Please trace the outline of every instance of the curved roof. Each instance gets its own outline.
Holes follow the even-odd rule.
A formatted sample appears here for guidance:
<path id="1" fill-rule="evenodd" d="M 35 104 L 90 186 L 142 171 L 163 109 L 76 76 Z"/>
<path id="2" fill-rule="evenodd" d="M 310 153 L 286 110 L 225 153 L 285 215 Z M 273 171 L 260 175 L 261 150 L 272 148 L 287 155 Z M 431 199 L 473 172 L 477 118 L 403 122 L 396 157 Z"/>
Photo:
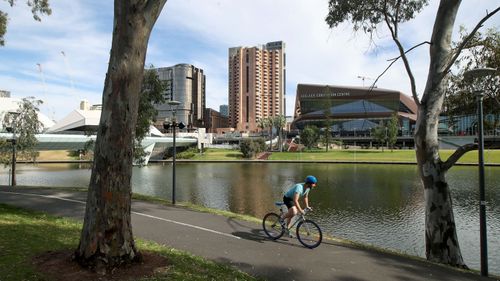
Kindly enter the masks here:
<path id="1" fill-rule="evenodd" d="M 298 83 L 295 108 L 295 118 L 294 123 L 307 120 L 319 120 L 325 118 L 325 112 L 335 119 L 348 119 L 371 118 L 387 118 L 395 113 L 400 116 L 416 121 L 418 107 L 412 98 L 398 91 L 380 88 L 362 87 L 353 87 L 329 85 L 299 84 Z"/>

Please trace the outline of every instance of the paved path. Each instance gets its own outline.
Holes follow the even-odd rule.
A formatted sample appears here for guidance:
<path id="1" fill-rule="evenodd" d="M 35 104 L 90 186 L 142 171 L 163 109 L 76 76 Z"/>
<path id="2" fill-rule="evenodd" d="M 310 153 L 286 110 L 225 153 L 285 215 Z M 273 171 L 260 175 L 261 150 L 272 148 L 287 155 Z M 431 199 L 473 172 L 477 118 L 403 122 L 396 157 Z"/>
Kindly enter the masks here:
<path id="1" fill-rule="evenodd" d="M 219 262 L 230 264 L 252 275 L 272 280 L 312 280 L 316 281 L 327 280 L 353 281 L 384 280 L 424 281 L 432 280 L 447 281 L 476 280 L 497 280 L 462 272 L 434 264 L 370 250 L 358 249 L 325 240 L 318 248 L 311 250 L 304 247 L 295 239 L 286 238 L 273 241 L 266 238 L 259 224 L 237 220 L 221 216 L 186 209 L 179 207 L 164 206 L 152 203 L 134 200 L 132 204 L 132 219 L 134 235 L 192 253 Z M 0 187 L 0 202 L 61 216 L 70 217 L 82 220 L 85 207 L 86 193 L 61 190 L 23 187 L 9 188 L 11 187 Z"/>

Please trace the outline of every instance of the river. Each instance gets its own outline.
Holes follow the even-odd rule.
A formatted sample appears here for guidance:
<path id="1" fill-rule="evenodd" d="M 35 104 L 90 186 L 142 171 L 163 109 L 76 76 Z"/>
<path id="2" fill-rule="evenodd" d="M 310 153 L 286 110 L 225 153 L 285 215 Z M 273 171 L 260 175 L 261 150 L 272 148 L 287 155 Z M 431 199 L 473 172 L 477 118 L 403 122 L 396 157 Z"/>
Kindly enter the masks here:
<path id="1" fill-rule="evenodd" d="M 310 204 L 315 208 L 310 217 L 318 222 L 326 234 L 422 257 L 425 253 L 424 236 L 424 213 L 423 192 L 416 166 L 410 165 L 331 164 L 321 163 L 178 163 L 176 167 L 176 201 L 186 201 L 208 207 L 261 217 L 266 213 L 275 209 L 274 202 L 281 200 L 283 192 L 294 183 L 301 181 L 306 175 L 313 174 L 320 180 L 318 186 L 310 195 Z M 471 268 L 480 269 L 479 231 L 478 168 L 469 166 L 456 166 L 451 169 L 447 177 L 451 190 L 459 241 L 466 264 Z M 89 165 L 69 164 L 19 164 L 17 170 L 17 184 L 24 185 L 73 187 L 87 187 L 90 177 Z M 485 174 L 489 268 L 490 273 L 500 275 L 500 176 L 500 167 L 486 167 Z M 171 164 L 165 163 L 133 168 L 133 192 L 170 199 L 172 187 Z M 0 184 L 8 184 L 8 167 L 0 169 Z"/>

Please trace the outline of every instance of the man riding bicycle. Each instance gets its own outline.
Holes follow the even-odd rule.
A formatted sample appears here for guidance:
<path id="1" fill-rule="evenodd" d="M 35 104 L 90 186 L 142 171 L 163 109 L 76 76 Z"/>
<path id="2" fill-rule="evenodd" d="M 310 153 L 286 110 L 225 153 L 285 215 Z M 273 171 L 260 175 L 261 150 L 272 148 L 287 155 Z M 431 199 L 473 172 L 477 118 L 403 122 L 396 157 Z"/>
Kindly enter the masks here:
<path id="1" fill-rule="evenodd" d="M 317 180 L 315 176 L 310 175 L 306 177 L 306 178 L 304 183 L 297 183 L 292 187 L 284 194 L 283 201 L 288 208 L 288 211 L 282 219 L 284 219 L 286 223 L 286 227 L 288 228 L 290 227 L 291 219 L 299 212 L 303 214 L 304 210 L 299 203 L 299 199 L 302 197 L 305 203 L 306 209 L 310 209 L 309 204 L 308 195 L 311 189 L 312 189 L 317 185 Z"/>

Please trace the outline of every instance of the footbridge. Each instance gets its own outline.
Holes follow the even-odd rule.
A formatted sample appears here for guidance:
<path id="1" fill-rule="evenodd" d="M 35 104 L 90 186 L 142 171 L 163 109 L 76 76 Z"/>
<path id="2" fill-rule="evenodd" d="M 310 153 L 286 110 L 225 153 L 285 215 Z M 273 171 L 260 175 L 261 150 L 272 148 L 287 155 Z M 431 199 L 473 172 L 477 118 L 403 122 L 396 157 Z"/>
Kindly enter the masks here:
<path id="1" fill-rule="evenodd" d="M 55 150 L 80 150 L 84 148 L 85 143 L 91 140 L 95 141 L 96 137 L 95 135 L 89 136 L 78 134 L 35 134 L 38 141 L 38 143 L 35 149 L 40 151 Z M 145 137 L 141 143 L 141 145 L 149 155 L 146 162 L 147 163 L 153 151 L 163 151 L 168 148 L 173 146 L 173 138 L 168 136 L 162 137 Z M 194 144 L 198 144 L 198 138 L 194 136 L 187 137 L 176 137 L 176 147 L 190 146 Z M 12 133 L 0 133 L 0 139 L 12 139 Z"/>

